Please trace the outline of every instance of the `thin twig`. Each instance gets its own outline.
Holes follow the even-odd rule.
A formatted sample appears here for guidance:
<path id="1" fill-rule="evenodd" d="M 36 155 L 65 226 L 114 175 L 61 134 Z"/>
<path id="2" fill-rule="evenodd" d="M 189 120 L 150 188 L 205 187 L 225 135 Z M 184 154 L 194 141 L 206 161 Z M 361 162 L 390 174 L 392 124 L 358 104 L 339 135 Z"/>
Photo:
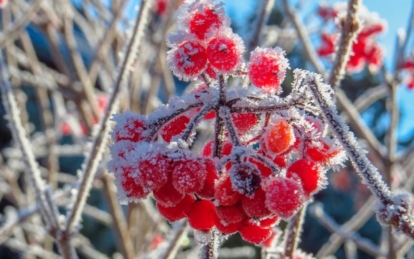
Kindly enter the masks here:
<path id="1" fill-rule="evenodd" d="M 300 239 L 300 236 L 302 232 L 302 226 L 304 222 L 304 217 L 307 205 L 304 205 L 290 220 L 287 228 L 285 231 L 285 249 L 284 253 L 287 258 L 294 258 L 294 254 Z"/>

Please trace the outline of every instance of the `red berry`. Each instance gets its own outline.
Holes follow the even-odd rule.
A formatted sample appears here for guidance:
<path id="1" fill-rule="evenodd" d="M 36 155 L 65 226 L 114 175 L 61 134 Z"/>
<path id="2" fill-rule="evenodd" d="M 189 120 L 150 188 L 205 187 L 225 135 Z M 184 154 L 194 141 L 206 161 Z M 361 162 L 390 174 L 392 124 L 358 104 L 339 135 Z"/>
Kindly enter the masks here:
<path id="1" fill-rule="evenodd" d="M 323 164 L 328 163 L 328 162 L 339 154 L 340 154 L 341 150 L 340 146 L 336 145 L 336 143 L 332 140 L 328 138 L 321 138 L 320 141 L 321 142 L 313 143 L 307 147 L 306 151 L 306 155 L 312 160 L 316 162 L 323 163 Z"/>
<path id="2" fill-rule="evenodd" d="M 129 140 L 133 142 L 137 142 L 142 140 L 146 137 L 143 133 L 146 129 L 146 125 L 145 116 L 133 113 L 127 109 L 124 113 L 120 114 L 114 114 L 113 119 L 116 123 L 111 134 L 113 142 L 118 142 L 122 140 Z"/>
<path id="3" fill-rule="evenodd" d="M 178 203 L 174 206 L 170 207 L 167 207 L 159 203 L 157 203 L 157 207 L 159 211 L 165 218 L 171 222 L 173 222 L 181 219 L 185 217 L 185 213 L 189 211 L 194 201 L 194 197 L 191 195 L 186 195 L 184 199 L 183 199 Z"/>
<path id="4" fill-rule="evenodd" d="M 282 118 L 272 125 L 268 126 L 265 134 L 261 137 L 261 142 L 265 150 L 272 152 L 277 155 L 281 154 L 288 150 L 295 142 L 295 137 L 293 127 L 288 123 L 286 119 Z"/>
<path id="5" fill-rule="evenodd" d="M 305 195 L 309 195 L 317 191 L 320 179 L 320 169 L 316 163 L 311 160 L 307 159 L 301 159 L 292 163 L 287 170 L 286 177 L 292 179 L 299 178 Z"/>
<path id="6" fill-rule="evenodd" d="M 230 171 L 230 176 L 233 189 L 241 194 L 252 196 L 256 190 L 260 188 L 261 180 L 260 173 L 255 167 L 248 164 L 236 164 L 238 165 L 233 165 Z"/>
<path id="7" fill-rule="evenodd" d="M 159 189 L 153 191 L 154 198 L 156 199 L 158 203 L 162 204 L 163 206 L 170 207 L 175 205 L 181 201 L 184 197 L 185 196 L 184 194 L 177 191 L 173 185 L 171 178 L 170 176 L 166 184 Z"/>
<path id="8" fill-rule="evenodd" d="M 226 222 L 231 223 L 235 223 L 240 222 L 247 217 L 243 210 L 240 204 L 238 202 L 238 204 L 227 206 L 220 206 L 216 207 L 216 213 L 218 217 Z"/>
<path id="9" fill-rule="evenodd" d="M 235 204 L 241 198 L 241 194 L 238 192 L 233 190 L 232 183 L 229 174 L 225 174 L 216 182 L 215 189 L 215 195 L 214 193 L 215 198 L 219 201 L 220 205 L 227 206 L 229 206 Z"/>
<path id="10" fill-rule="evenodd" d="M 215 164 L 213 160 L 207 158 L 204 161 L 207 173 L 204 183 L 203 187 L 199 190 L 197 191 L 197 195 L 202 198 L 206 199 L 210 199 L 214 198 L 214 191 L 215 183 L 218 179 L 217 171 L 216 168 Z"/>
<path id="11" fill-rule="evenodd" d="M 218 217 L 216 214 L 214 217 L 214 222 L 217 229 L 222 233 L 226 235 L 234 233 L 239 229 L 243 222 L 244 221 L 242 221 L 235 223 L 230 223 L 226 222 Z"/>
<path id="12" fill-rule="evenodd" d="M 268 185 L 265 189 L 266 193 L 266 202 L 267 208 L 278 216 L 284 218 L 289 218 L 295 214 L 302 205 L 304 200 L 303 195 L 303 191 L 300 185 L 295 181 L 291 179 L 281 178 L 274 178 Z"/>
<path id="13" fill-rule="evenodd" d="M 272 175 L 272 169 L 260 161 L 257 160 L 253 158 L 249 158 L 249 162 L 255 165 L 261 174 L 262 177 L 268 177 Z"/>
<path id="14" fill-rule="evenodd" d="M 212 66 L 218 71 L 222 73 L 226 73 L 230 72 L 242 64 L 242 55 L 244 51 L 243 43 L 241 39 L 238 35 L 229 32 L 225 34 L 221 34 L 214 38 L 208 43 L 207 50 L 207 54 L 208 60 Z"/>
<path id="15" fill-rule="evenodd" d="M 262 228 L 258 225 L 256 224 L 251 222 L 251 219 L 247 219 L 243 222 L 244 224 L 240 227 L 239 232 L 243 239 L 249 242 L 254 243 L 260 243 L 269 238 L 272 232 L 271 228 Z"/>
<path id="16" fill-rule="evenodd" d="M 207 173 L 205 166 L 202 162 L 202 160 L 198 158 L 190 158 L 186 156 L 177 161 L 174 161 L 172 167 L 172 182 L 175 188 L 180 192 L 185 194 L 188 193 L 193 193 L 201 189 L 203 186 Z"/>
<path id="17" fill-rule="evenodd" d="M 147 154 L 147 156 L 142 160 L 138 162 L 138 168 L 140 175 L 142 179 L 143 185 L 147 186 L 150 190 L 158 189 L 164 185 L 167 181 L 168 177 L 168 173 L 170 170 L 170 161 L 162 156 L 161 154 Z"/>
<path id="18" fill-rule="evenodd" d="M 261 228 L 271 227 L 275 226 L 279 221 L 279 217 L 277 216 L 272 216 L 274 217 L 270 217 L 260 220 L 259 224 Z"/>
<path id="19" fill-rule="evenodd" d="M 222 149 L 222 156 L 227 156 L 231 154 L 232 148 L 233 146 L 231 142 L 227 140 L 223 142 Z M 203 156 L 212 156 L 212 150 L 214 145 L 214 141 L 209 141 L 205 146 L 202 152 Z"/>
<path id="20" fill-rule="evenodd" d="M 207 7 L 204 7 L 202 12 L 199 11 L 195 13 L 194 17 L 190 18 L 190 23 L 189 21 L 190 28 L 190 32 L 195 34 L 198 38 L 202 40 L 210 36 L 213 32 L 217 31 L 220 26 L 222 25 L 222 21 L 220 19 L 219 15 L 216 14 L 215 11 Z"/>
<path id="21" fill-rule="evenodd" d="M 173 137 L 180 134 L 186 129 L 187 125 L 190 121 L 190 118 L 184 115 L 181 115 L 175 119 L 170 122 L 162 128 L 162 130 L 161 135 L 165 142 L 170 142 L 172 138 Z"/>
<path id="22" fill-rule="evenodd" d="M 273 94 L 281 91 L 281 84 L 285 77 L 286 70 L 289 66 L 288 61 L 284 56 L 284 52 L 281 48 L 277 47 L 273 49 L 271 48 L 264 48 L 257 47 L 251 54 L 250 62 L 248 68 L 249 78 L 252 83 L 256 86 L 262 89 L 266 92 Z"/>
<path id="23" fill-rule="evenodd" d="M 272 232 L 270 236 L 260 244 L 263 246 L 261 247 L 270 248 L 274 247 L 277 241 L 277 240 L 280 236 L 280 231 L 275 231 L 277 230 L 272 229 Z M 298 258 L 293 258 L 296 259 Z"/>
<path id="24" fill-rule="evenodd" d="M 197 76 L 204 71 L 207 64 L 207 56 L 205 48 L 197 41 L 188 41 L 175 48 L 172 49 L 167 52 L 167 62 L 169 66 L 172 71 L 177 77 L 187 81 Z"/>
<path id="25" fill-rule="evenodd" d="M 236 128 L 239 135 L 243 135 L 249 132 L 250 131 L 257 125 L 258 121 L 256 114 L 252 113 L 234 113 L 236 114 L 232 114 L 233 123 Z"/>
<path id="26" fill-rule="evenodd" d="M 217 80 L 217 74 L 216 72 L 211 65 L 212 64 L 208 64 L 206 69 L 205 72 L 211 79 Z"/>
<path id="27" fill-rule="evenodd" d="M 250 196 L 244 196 L 242 199 L 242 204 L 244 212 L 250 217 L 260 219 L 271 215 L 271 212 L 267 209 L 265 201 L 266 199 L 266 195 L 264 191 L 260 188 L 255 191 L 253 196 L 249 197 Z"/>
<path id="28" fill-rule="evenodd" d="M 132 169 L 130 168 L 122 168 L 123 172 L 121 182 L 122 187 L 124 190 L 127 197 L 139 199 L 144 198 L 149 194 L 151 190 L 141 185 L 136 182 L 136 178 L 132 176 L 133 174 Z"/>
<path id="29" fill-rule="evenodd" d="M 189 211 L 185 212 L 188 219 L 189 223 L 194 229 L 203 231 L 207 231 L 214 227 L 215 206 L 213 202 L 206 200 L 200 200 L 193 203 Z"/>
<path id="30" fill-rule="evenodd" d="M 273 161 L 279 168 L 286 168 L 288 164 L 288 155 L 281 155 L 279 156 L 275 156 L 275 159 L 274 157 Z"/>

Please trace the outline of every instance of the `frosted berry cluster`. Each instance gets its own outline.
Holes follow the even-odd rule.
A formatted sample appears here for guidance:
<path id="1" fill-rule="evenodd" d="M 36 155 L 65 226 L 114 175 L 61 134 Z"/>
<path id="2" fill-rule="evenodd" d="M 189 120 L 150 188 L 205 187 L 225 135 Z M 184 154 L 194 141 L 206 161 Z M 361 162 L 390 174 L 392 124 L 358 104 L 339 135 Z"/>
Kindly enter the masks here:
<path id="1" fill-rule="evenodd" d="M 377 71 L 382 64 L 383 50 L 376 40 L 376 36 L 386 30 L 386 21 L 380 19 L 376 13 L 369 12 L 363 5 L 358 14 L 358 17 L 362 23 L 362 28 L 352 46 L 352 53 L 346 66 L 347 73 L 351 73 L 360 72 L 367 64 L 370 71 Z M 347 3 L 337 3 L 331 7 L 323 5 L 319 7 L 318 14 L 326 21 L 333 20 L 335 19 L 339 28 L 343 22 L 346 15 Z M 338 42 L 339 36 L 337 33 L 332 33 L 322 32 L 320 36 L 322 43 L 318 50 L 318 54 L 322 57 L 328 56 L 334 53 Z"/>
<path id="2" fill-rule="evenodd" d="M 288 63 L 281 48 L 256 48 L 250 55 L 250 62 L 244 66 L 242 57 L 244 46 L 240 38 L 232 32 L 222 4 L 211 0 L 185 1 L 178 11 L 178 28 L 167 38 L 171 49 L 168 53 L 168 64 L 175 75 L 185 80 L 199 80 L 200 84 L 187 95 L 172 98 L 168 104 L 159 107 L 147 117 L 127 111 L 112 118 L 116 123 L 111 134 L 113 144 L 110 148 L 112 159 L 109 164 L 109 170 L 115 174 L 120 200 L 125 203 L 138 201 L 151 194 L 156 201 L 159 212 L 171 222 L 185 218 L 195 230 L 207 232 L 214 228 L 226 235 L 238 232 L 245 240 L 254 243 L 270 244 L 276 235 L 273 227 L 282 219 L 289 219 L 325 185 L 327 169 L 342 164 L 344 155 L 339 144 L 333 139 L 324 135 L 325 125 L 319 118 L 315 103 L 310 94 L 302 84 L 307 74 L 299 70 L 294 70 L 294 80 L 292 93 L 283 98 L 276 95 L 282 91 L 282 86 Z M 214 138 L 206 143 L 200 152 L 193 152 L 192 147 L 198 126 L 202 121 L 214 119 Z M 240 87 L 234 90 L 228 89 L 227 80 L 231 77 L 248 76 L 252 85 L 246 88 Z"/>
<path id="3" fill-rule="evenodd" d="M 408 76 L 406 80 L 406 84 L 409 89 L 412 90 L 414 89 L 414 59 L 412 58 L 407 58 L 400 66 L 400 68 L 405 71 L 408 72 Z"/>

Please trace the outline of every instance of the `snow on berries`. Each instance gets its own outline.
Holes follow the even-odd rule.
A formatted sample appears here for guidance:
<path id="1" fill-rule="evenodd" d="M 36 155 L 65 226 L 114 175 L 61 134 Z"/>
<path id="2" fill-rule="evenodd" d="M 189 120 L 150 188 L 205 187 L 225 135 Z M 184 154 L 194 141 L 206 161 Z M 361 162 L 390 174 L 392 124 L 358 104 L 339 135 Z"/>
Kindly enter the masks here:
<path id="1" fill-rule="evenodd" d="M 186 218 L 193 229 L 203 232 L 208 232 L 215 228 L 225 235 L 239 232 L 243 239 L 254 244 L 270 245 L 276 236 L 274 230 L 280 219 L 289 219 L 325 185 L 325 175 L 327 170 L 342 163 L 344 157 L 342 149 L 336 141 L 327 136 L 323 136 L 325 125 L 318 117 L 319 113 L 308 111 L 304 107 L 316 107 L 315 102 L 306 91 L 306 86 L 302 79 L 314 75 L 300 70 L 295 70 L 292 92 L 284 98 L 273 94 L 281 92 L 286 70 L 289 66 L 281 48 L 255 48 L 246 67 L 243 60 L 244 45 L 240 37 L 232 32 L 222 4 L 212 0 L 186 0 L 178 10 L 178 28 L 168 36 L 167 45 L 171 48 L 168 52 L 168 65 L 175 75 L 183 80 L 198 80 L 198 87 L 183 96 L 172 98 L 167 104 L 158 106 L 152 114 L 145 116 L 126 111 L 113 116 L 114 126 L 112 130 L 111 160 L 107 167 L 115 176 L 119 197 L 122 203 L 135 202 L 148 197 L 155 200 L 158 211 L 170 222 Z M 201 144 L 202 150 L 196 153 L 193 144 L 198 136 L 199 126 L 202 120 L 214 120 L 214 133 L 212 138 Z M 228 77 L 248 76 L 251 86 L 246 88 L 228 89 Z"/>
<path id="2" fill-rule="evenodd" d="M 284 79 L 286 74 L 286 70 L 289 66 L 288 61 L 284 56 L 284 51 L 280 47 L 272 48 L 263 48 L 257 47 L 251 54 L 250 61 L 248 67 L 248 72 L 249 78 L 252 84 L 260 88 L 264 91 L 268 93 L 273 94 L 281 91 L 281 84 Z"/>

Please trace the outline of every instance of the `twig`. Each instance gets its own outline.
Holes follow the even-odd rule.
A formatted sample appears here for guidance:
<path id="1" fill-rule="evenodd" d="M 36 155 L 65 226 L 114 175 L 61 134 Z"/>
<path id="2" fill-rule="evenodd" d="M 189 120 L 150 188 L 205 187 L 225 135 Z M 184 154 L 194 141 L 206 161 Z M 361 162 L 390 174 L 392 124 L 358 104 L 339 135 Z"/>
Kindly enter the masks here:
<path id="1" fill-rule="evenodd" d="M 302 232 L 302 226 L 304 222 L 304 217 L 307 205 L 304 205 L 290 220 L 286 230 L 285 231 L 285 249 L 284 253 L 287 258 L 294 258 L 294 254 L 300 239 L 300 236 Z"/>
<path id="2" fill-rule="evenodd" d="M 116 112 L 118 105 L 117 97 L 121 88 L 126 81 L 130 73 L 130 67 L 135 58 L 141 42 L 149 11 L 150 5 L 149 0 L 143 0 L 141 7 L 140 12 L 137 18 L 132 38 L 125 54 L 125 58 L 120 69 L 113 91 L 110 98 L 104 115 L 101 119 L 97 133 L 94 137 L 90 155 L 86 159 L 81 175 L 79 187 L 72 210 L 69 211 L 65 229 L 68 234 L 74 231 L 80 219 L 82 209 L 90 190 L 92 180 L 102 156 L 109 133 L 110 124 L 109 120 L 111 115 Z"/>
<path id="3" fill-rule="evenodd" d="M 186 236 L 189 224 L 188 225 L 188 221 L 184 221 L 179 225 L 175 231 L 169 244 L 164 255 L 159 257 L 161 259 L 174 259 L 176 256 L 177 252 L 181 245 L 182 239 Z"/>
<path id="4" fill-rule="evenodd" d="M 343 77 L 345 71 L 345 67 L 349 59 L 349 57 L 352 51 L 352 45 L 356 37 L 361 25 L 357 17 L 358 9 L 362 1 L 358 0 L 349 0 L 348 4 L 346 20 L 342 27 L 338 50 L 336 52 L 336 57 L 328 81 L 332 88 L 338 87 L 340 82 Z"/>
<path id="5" fill-rule="evenodd" d="M 200 250 L 200 259 L 214 259 L 218 258 L 218 245 L 219 247 L 218 239 L 218 235 L 217 231 L 213 229 L 212 232 L 212 234 L 210 242 L 207 244 L 202 246 L 202 247 Z"/>
<path id="6" fill-rule="evenodd" d="M 314 204 L 310 209 L 311 214 L 316 217 L 323 226 L 333 233 L 335 233 L 341 236 L 345 239 L 352 240 L 357 246 L 359 248 L 375 257 L 381 256 L 385 256 L 385 254 L 381 253 L 380 248 L 374 244 L 370 240 L 360 237 L 357 233 L 347 232 L 344 228 L 340 226 L 332 219 L 324 213 L 322 206 L 319 204 Z"/>

